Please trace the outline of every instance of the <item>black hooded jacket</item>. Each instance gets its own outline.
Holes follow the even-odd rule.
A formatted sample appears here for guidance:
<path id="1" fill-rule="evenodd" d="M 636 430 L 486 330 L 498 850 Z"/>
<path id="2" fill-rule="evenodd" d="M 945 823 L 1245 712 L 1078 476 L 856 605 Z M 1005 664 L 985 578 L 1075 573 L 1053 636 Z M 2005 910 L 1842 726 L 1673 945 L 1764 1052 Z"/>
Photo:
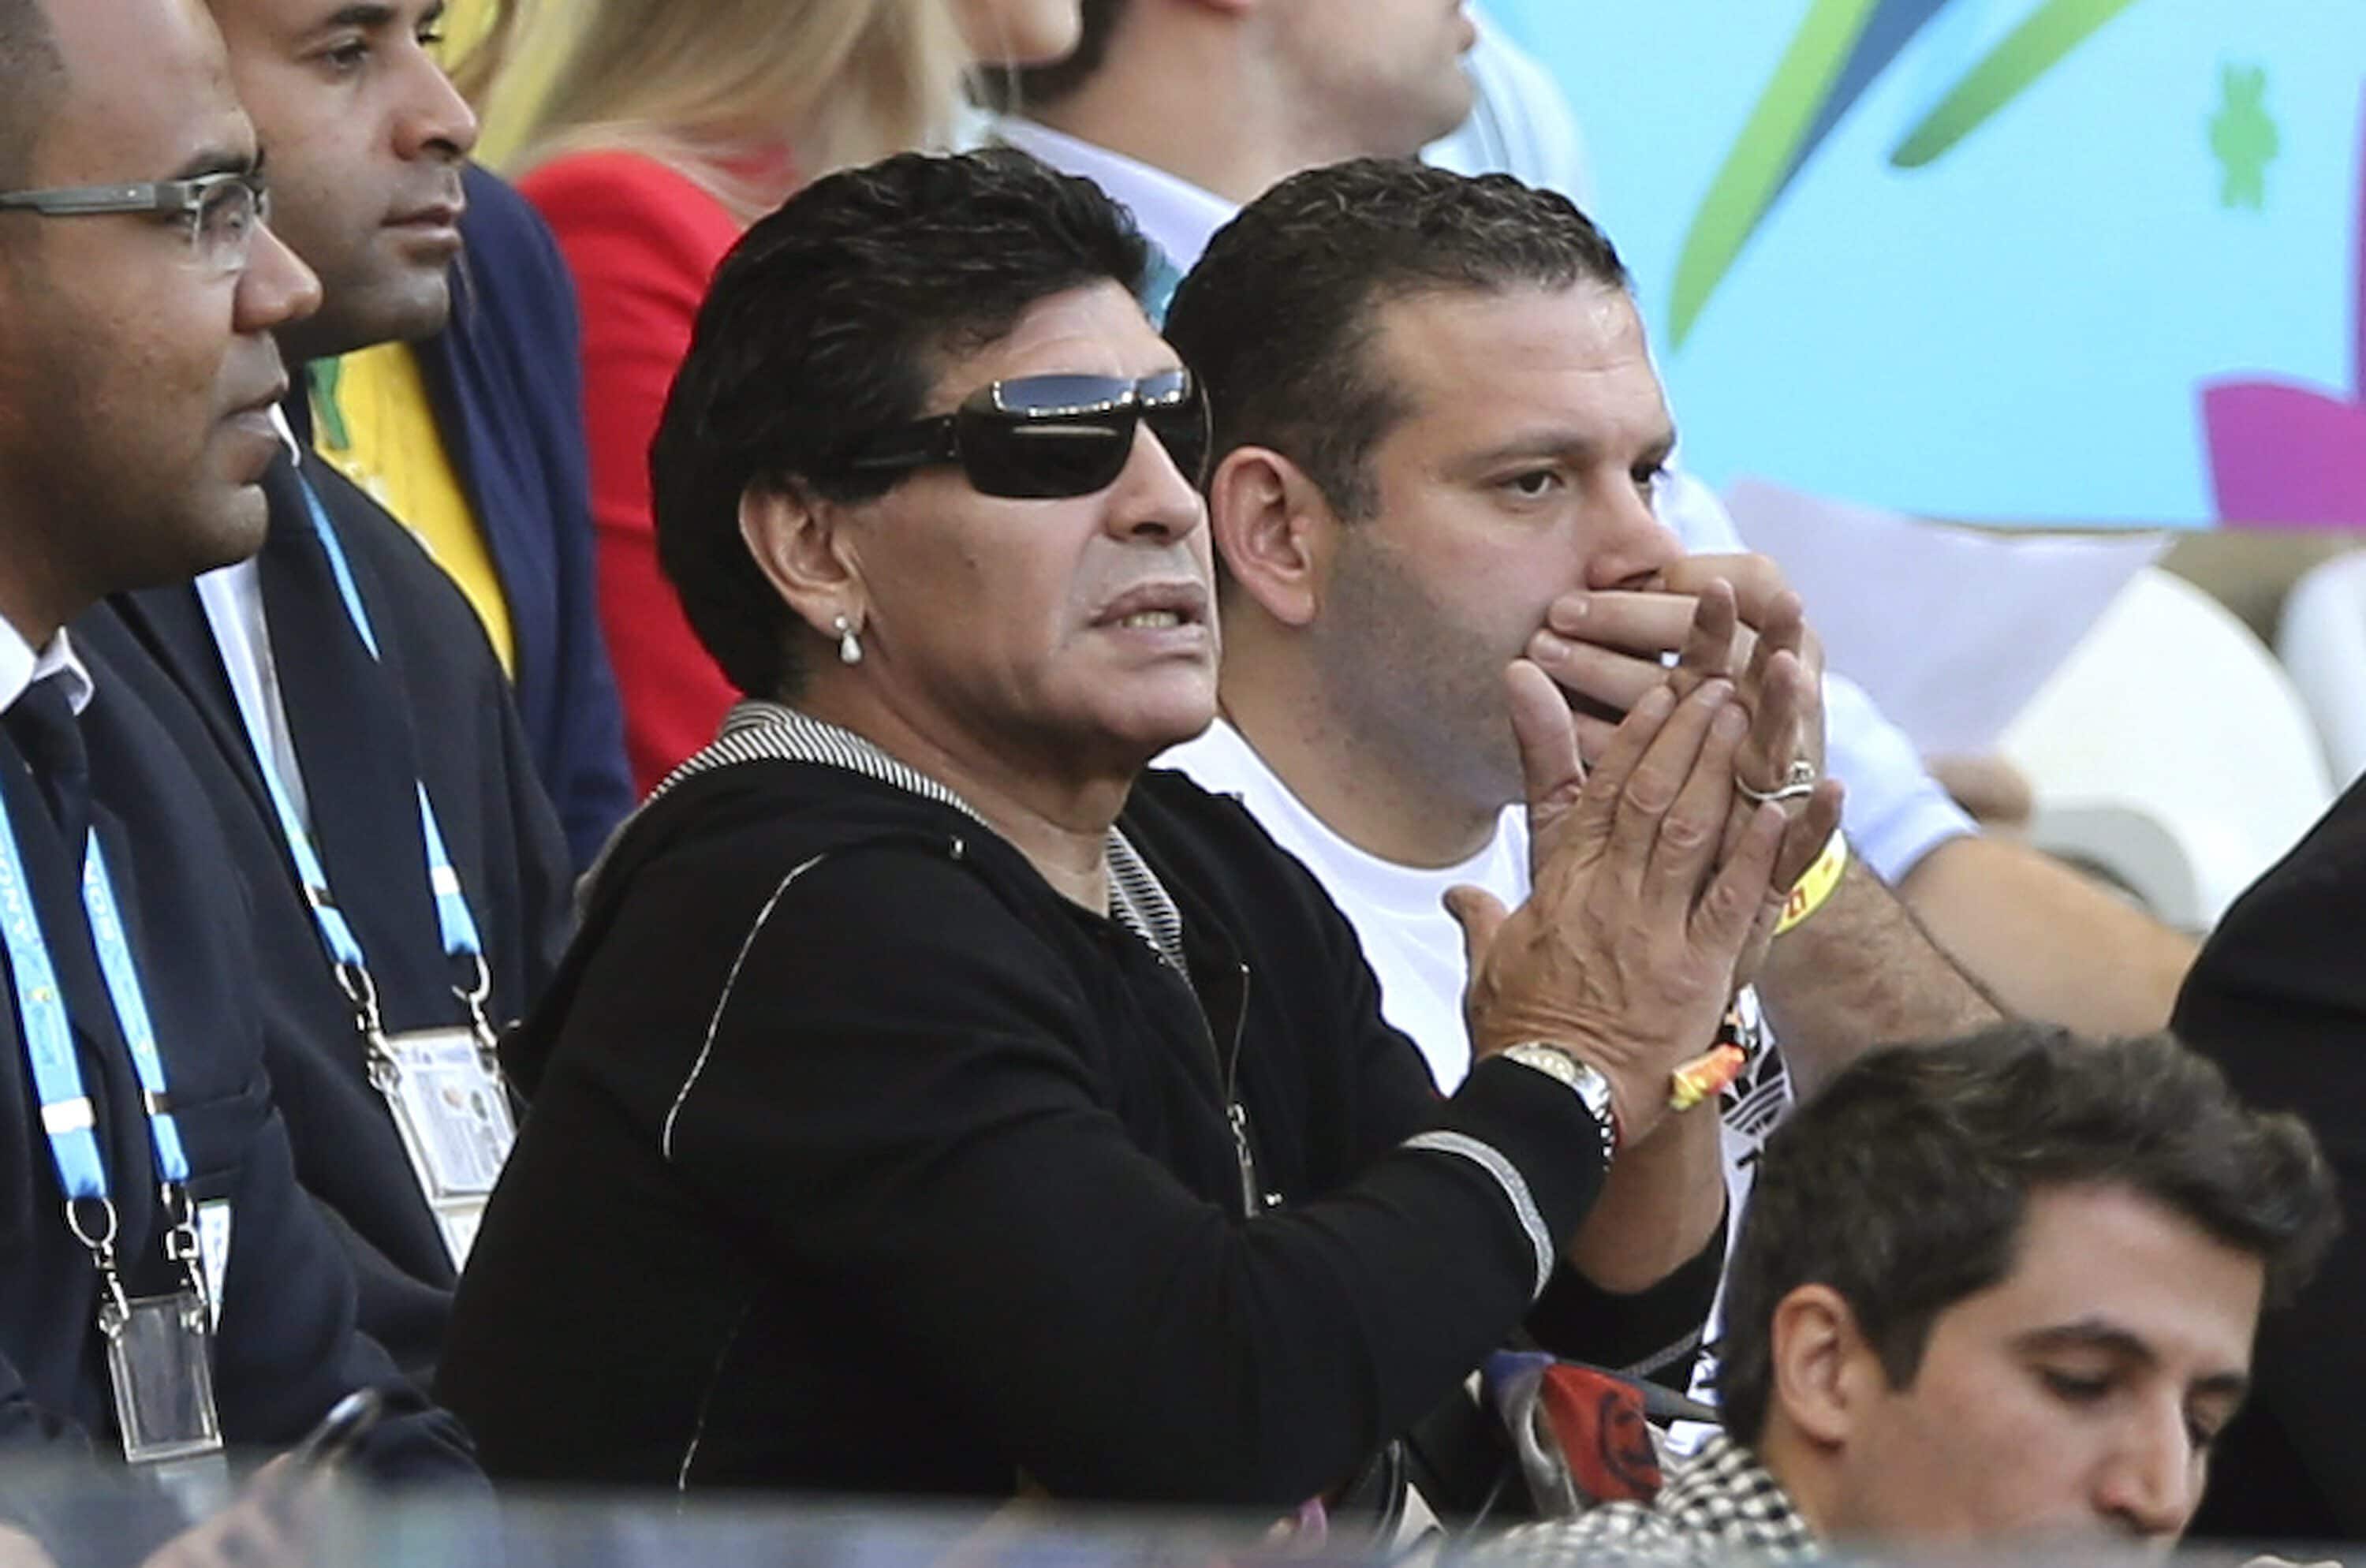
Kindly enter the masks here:
<path id="1" fill-rule="evenodd" d="M 532 1109 L 463 1280 L 438 1392 L 472 1428 L 497 1479 L 1004 1496 L 1030 1480 L 1062 1498 L 1290 1505 L 1328 1488 L 1431 1407 L 1523 1322 L 1550 1348 L 1619 1365 L 1696 1335 L 1717 1280 L 1718 1247 L 1643 1297 L 1604 1297 L 1556 1262 L 1602 1185 L 1597 1130 L 1567 1089 L 1515 1063 L 1482 1064 L 1451 1100 L 1438 1097 L 1413 1044 L 1384 1023 L 1353 931 L 1310 875 L 1236 806 L 1169 773 L 1144 775 L 1118 826 L 1174 899 L 1189 982 L 1129 927 L 1062 898 L 1015 849 L 958 807 L 828 761 L 790 761 L 760 744 L 659 795 L 597 873 L 577 946 L 507 1060 Z"/>

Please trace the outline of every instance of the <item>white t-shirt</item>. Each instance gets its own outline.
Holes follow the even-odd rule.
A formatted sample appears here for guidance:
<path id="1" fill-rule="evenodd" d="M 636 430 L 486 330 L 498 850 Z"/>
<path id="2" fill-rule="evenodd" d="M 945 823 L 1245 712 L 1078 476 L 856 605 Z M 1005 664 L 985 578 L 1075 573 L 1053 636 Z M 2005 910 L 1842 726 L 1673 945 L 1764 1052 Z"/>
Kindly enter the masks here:
<path id="1" fill-rule="evenodd" d="M 1294 795 L 1231 725 L 1221 718 L 1200 738 L 1166 752 L 1155 765 L 1183 770 L 1206 790 L 1236 796 L 1275 840 L 1310 869 L 1353 926 L 1380 986 L 1383 1017 L 1417 1044 L 1442 1092 L 1452 1092 L 1467 1075 L 1471 1062 L 1462 1002 L 1467 970 L 1460 927 L 1441 903 L 1447 890 L 1460 884 L 1481 887 L 1513 908 L 1524 898 L 1527 884 L 1526 822 L 1518 810 L 1506 810 L 1500 830 L 1478 854 L 1457 865 L 1437 869 L 1408 867 L 1373 856 L 1337 835 Z"/>

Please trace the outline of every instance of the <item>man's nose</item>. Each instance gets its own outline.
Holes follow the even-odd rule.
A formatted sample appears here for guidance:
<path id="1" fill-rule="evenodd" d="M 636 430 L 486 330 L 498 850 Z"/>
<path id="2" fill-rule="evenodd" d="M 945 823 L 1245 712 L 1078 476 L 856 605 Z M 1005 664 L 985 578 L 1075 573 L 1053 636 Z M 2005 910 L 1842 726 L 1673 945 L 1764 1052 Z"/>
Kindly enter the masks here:
<path id="1" fill-rule="evenodd" d="M 1664 484 L 1664 479 L 1642 486 L 1623 475 L 1607 486 L 1609 493 L 1596 513 L 1584 570 L 1585 587 L 1594 590 L 1644 588 L 1686 553 L 1684 542 L 1662 518 L 1655 502 Z"/>
<path id="2" fill-rule="evenodd" d="M 2196 1450 L 2181 1410 L 2153 1416 L 2138 1430 L 2131 1431 L 2099 1477 L 2095 1504 L 2099 1510 L 2133 1533 L 2156 1540 L 2172 1539 L 2181 1533 L 2199 1504 L 2206 1478 L 2206 1465 Z"/>
<path id="3" fill-rule="evenodd" d="M 1199 491 L 1147 423 L 1136 426 L 1133 449 L 1110 499 L 1110 529 L 1125 537 L 1160 542 L 1183 539 L 1206 523 L 1206 508 Z"/>
<path id="4" fill-rule="evenodd" d="M 248 263 L 239 280 L 235 296 L 233 327 L 241 333 L 270 333 L 314 315 L 322 303 L 322 289 L 316 274 L 265 224 L 254 231 Z"/>
<path id="5" fill-rule="evenodd" d="M 398 153 L 406 161 L 431 154 L 456 161 L 468 155 L 477 144 L 480 126 L 475 112 L 437 62 L 422 50 L 412 62 L 411 91 L 407 95 L 396 129 Z"/>

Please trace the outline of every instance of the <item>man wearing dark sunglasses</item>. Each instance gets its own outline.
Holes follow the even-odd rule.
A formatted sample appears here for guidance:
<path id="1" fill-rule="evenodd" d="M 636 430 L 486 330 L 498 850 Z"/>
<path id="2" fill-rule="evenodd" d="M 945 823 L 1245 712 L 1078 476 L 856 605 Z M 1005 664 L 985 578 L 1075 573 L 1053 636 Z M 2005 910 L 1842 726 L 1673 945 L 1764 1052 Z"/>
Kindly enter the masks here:
<path id="1" fill-rule="evenodd" d="M 848 466 L 857 473 L 899 473 L 946 463 L 959 464 L 972 485 L 982 494 L 1008 499 L 1058 499 L 1091 494 L 1113 483 L 1132 454 L 1137 426 L 1147 425 L 1182 471 L 1196 483 L 1204 479 L 1210 420 L 1204 399 L 1188 370 L 1177 368 L 1138 379 L 1065 374 L 1026 377 L 994 383 L 971 395 L 954 413 L 927 418 L 865 445 Z"/>
<path id="2" fill-rule="evenodd" d="M 1672 1073 L 1710 1045 L 1749 933 L 1838 818 L 1830 790 L 1794 825 L 1769 810 L 1725 840 L 1741 716 L 1725 682 L 1691 680 L 1642 706 L 1615 759 L 1581 787 L 1567 712 L 1534 669 L 1512 670 L 1553 868 L 1471 996 L 1482 1061 L 1456 1096 L 1438 1096 L 1411 1043 L 1382 1022 L 1356 940 L 1317 885 L 1235 805 L 1144 764 L 1214 713 L 1219 646 L 1200 478 L 1210 424 L 1199 384 L 1135 303 L 1147 251 L 1124 214 L 1092 187 L 1001 148 L 953 160 L 905 156 L 817 181 L 749 231 L 718 271 L 650 457 L 660 558 L 695 632 L 748 699 L 621 832 L 586 888 L 584 927 L 549 995 L 503 1052 L 535 1104 L 472 1256 L 438 1383 L 497 1474 L 522 1479 L 1001 1497 L 1037 1487 L 1062 1498 L 1295 1506 L 1338 1490 L 1431 1408 L 1455 1409 L 1465 1375 L 1517 1325 L 1567 1351 L 1621 1367 L 1697 1331 L 1720 1256 L 1712 1216 L 1613 1296 L 1570 1261 L 1610 1160 L 1654 1168 L 1652 1128 L 1680 1121 Z M 1692 652 L 1722 651 L 1733 604 L 1718 600 Z M 915 1434 L 918 1407 L 963 1412 Z"/>
<path id="3" fill-rule="evenodd" d="M 248 891 L 197 778 L 141 682 L 81 637 L 100 595 L 186 578 L 255 550 L 267 525 L 261 479 L 278 447 L 269 414 L 287 382 L 272 334 L 317 308 L 317 280 L 265 227 L 256 136 L 231 91 L 220 35 L 196 0 L 0 0 L 0 1472 L 116 1454 L 161 1497 L 208 1512 L 229 1496 L 221 1449 L 293 1446 L 352 1387 L 382 1384 L 397 1412 L 361 1455 L 373 1472 L 468 1474 L 464 1441 L 446 1417 L 423 1412 L 383 1350 L 355 1331 L 352 1267 L 321 1213 L 297 1182 L 265 1055 Z M 269 1485 L 177 1551 L 273 1551 L 276 1529 Z M 152 1506 L 135 1502 L 118 1517 L 118 1551 L 161 1533 Z M 51 1522 L 12 1493 L 0 1508 L 43 1536 Z M 84 1562 L 94 1542 L 68 1533 L 54 1539 Z"/>

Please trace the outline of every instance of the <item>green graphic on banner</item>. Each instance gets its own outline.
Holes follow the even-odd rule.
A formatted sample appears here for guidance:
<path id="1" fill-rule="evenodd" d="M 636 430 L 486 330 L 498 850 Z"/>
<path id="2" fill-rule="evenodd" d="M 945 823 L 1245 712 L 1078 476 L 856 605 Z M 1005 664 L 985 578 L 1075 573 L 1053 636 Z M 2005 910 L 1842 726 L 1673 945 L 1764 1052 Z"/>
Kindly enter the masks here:
<path id="1" fill-rule="evenodd" d="M 1673 339 L 1679 345 L 1774 200 L 1788 184 L 1818 113 L 1859 41 L 1878 0 L 1818 0 L 1752 113 L 1696 217 L 1679 260 L 1672 295 Z"/>
<path id="2" fill-rule="evenodd" d="M 1894 166 L 1917 169 L 1935 160 L 2024 91 L 2087 38 L 2132 4 L 2134 0 L 2049 0 L 1974 68 L 1955 89 L 1911 130 L 1890 156 Z"/>
<path id="3" fill-rule="evenodd" d="M 2222 105 L 2209 123 L 2209 144 L 2223 171 L 2220 203 L 2225 209 L 2247 208 L 2259 211 L 2266 207 L 2266 170 L 2282 148 L 2277 125 L 2265 107 L 2267 73 L 2264 67 L 2237 67 L 2230 62 L 2222 69 Z"/>
<path id="4" fill-rule="evenodd" d="M 1769 209 L 1855 101 L 1951 0 L 1815 0 L 1704 199 L 1680 252 L 1671 299 L 1671 342 L 1680 347 Z M 1915 170 L 1932 163 L 2007 107 L 2088 38 L 2133 4 L 2133 0 L 2047 0 L 1966 73 L 1898 143 L 1889 157 L 1893 166 Z"/>

